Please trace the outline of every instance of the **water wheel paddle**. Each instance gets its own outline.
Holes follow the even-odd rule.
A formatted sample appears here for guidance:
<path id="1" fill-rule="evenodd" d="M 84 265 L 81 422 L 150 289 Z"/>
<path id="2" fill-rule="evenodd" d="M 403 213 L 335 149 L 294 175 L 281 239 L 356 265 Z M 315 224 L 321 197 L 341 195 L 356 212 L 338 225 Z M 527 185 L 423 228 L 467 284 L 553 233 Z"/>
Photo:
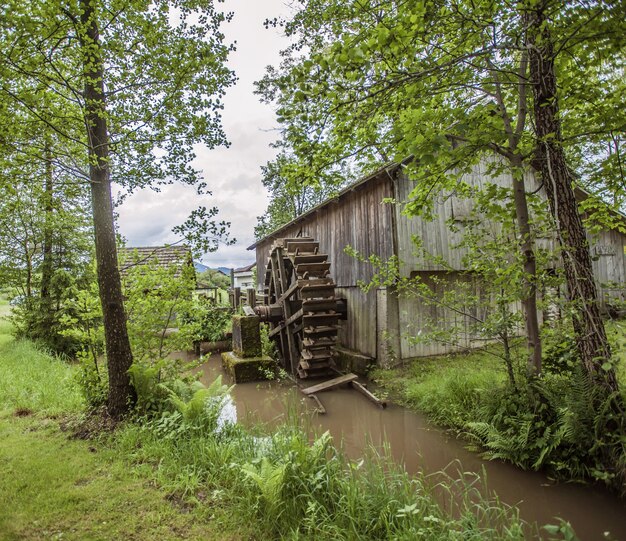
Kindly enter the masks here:
<path id="1" fill-rule="evenodd" d="M 341 315 L 336 297 L 334 280 L 330 277 L 328 255 L 319 252 L 319 243 L 309 237 L 277 239 L 273 244 L 264 277 L 264 304 L 254 309 L 262 320 L 270 323 L 269 336 L 276 344 L 280 359 L 285 369 L 301 378 L 335 375 L 333 353 L 337 338 L 338 321 Z"/>

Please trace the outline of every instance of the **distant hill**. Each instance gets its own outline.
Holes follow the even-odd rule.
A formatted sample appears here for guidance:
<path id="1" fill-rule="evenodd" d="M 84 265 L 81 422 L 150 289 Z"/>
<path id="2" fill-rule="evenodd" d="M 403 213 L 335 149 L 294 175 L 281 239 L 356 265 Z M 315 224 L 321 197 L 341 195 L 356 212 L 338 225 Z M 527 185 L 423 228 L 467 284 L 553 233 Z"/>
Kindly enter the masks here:
<path id="1" fill-rule="evenodd" d="M 197 273 L 201 273 L 209 269 L 209 267 L 199 262 L 195 261 L 194 262 L 194 267 Z"/>
<path id="2" fill-rule="evenodd" d="M 200 262 L 194 261 L 194 266 L 197 273 L 201 273 L 206 271 L 210 269 L 218 271 L 230 278 L 231 269 L 227 267 L 219 267 L 213 268 L 206 265 Z"/>

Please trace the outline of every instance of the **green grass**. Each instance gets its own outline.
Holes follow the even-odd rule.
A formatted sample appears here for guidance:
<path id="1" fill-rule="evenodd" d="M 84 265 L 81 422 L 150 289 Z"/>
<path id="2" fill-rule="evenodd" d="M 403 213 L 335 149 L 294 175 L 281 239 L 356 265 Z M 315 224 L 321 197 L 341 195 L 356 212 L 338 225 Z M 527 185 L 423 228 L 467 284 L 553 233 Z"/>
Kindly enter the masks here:
<path id="1" fill-rule="evenodd" d="M 7 322 L 2 322 L 3 327 L 0 327 L 0 411 L 20 409 L 28 409 L 52 415 L 80 411 L 83 406 L 83 401 L 79 390 L 75 382 L 75 367 L 38 349 L 31 341 L 14 341 L 8 334 Z"/>
<path id="2" fill-rule="evenodd" d="M 208 520 L 205 513 L 186 508 L 182 509 L 167 499 L 165 494 L 144 478 L 130 474 L 123 461 L 116 460 L 111 453 L 98 444 L 68 439 L 59 429 L 56 423 L 39 419 L 1 417 L 0 422 L 0 539 L 5 541 L 50 539 L 87 540 L 126 540 L 227 539 L 245 538 L 231 533 Z"/>
<path id="3" fill-rule="evenodd" d="M 537 537 L 536 527 L 521 522 L 516 509 L 484 497 L 476 483 L 449 479 L 432 489 L 432 481 L 421 475 L 411 479 L 403 470 L 373 451 L 357 464 L 346 459 L 326 435 L 311 443 L 307 434 L 293 424 L 260 438 L 237 424 L 219 433 L 207 427 L 203 415 L 214 415 L 208 405 L 186 417 L 174 409 L 137 422 L 129 421 L 114 432 L 88 441 L 72 439 L 60 429 L 59 417 L 66 423 L 70 412 L 76 424 L 81 403 L 73 367 L 36 349 L 32 344 L 5 339 L 0 347 L 0 527 L 0 540 L 70 539 L 77 540 L 226 539 L 397 540 L 523 540 L 528 532 Z"/>
<path id="4" fill-rule="evenodd" d="M 506 378 L 504 361 L 489 353 L 476 351 L 468 353 L 417 359 L 391 370 L 375 370 L 370 376 L 392 393 L 397 401 L 408 407 L 425 413 L 437 424 L 462 431 L 467 422 L 473 418 L 474 411 L 478 404 L 478 396 L 486 389 L 491 389 L 504 383 Z"/>

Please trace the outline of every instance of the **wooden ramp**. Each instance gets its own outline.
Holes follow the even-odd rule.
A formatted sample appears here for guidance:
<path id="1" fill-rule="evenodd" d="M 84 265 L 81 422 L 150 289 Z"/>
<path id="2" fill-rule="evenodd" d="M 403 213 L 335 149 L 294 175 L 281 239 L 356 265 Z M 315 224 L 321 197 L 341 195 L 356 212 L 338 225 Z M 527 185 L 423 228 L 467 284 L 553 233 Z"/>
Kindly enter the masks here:
<path id="1" fill-rule="evenodd" d="M 307 388 L 302 389 L 302 391 L 305 395 L 309 395 L 318 392 L 324 391 L 341 385 L 346 384 L 358 379 L 357 375 L 350 373 L 327 381 L 317 384 Z"/>

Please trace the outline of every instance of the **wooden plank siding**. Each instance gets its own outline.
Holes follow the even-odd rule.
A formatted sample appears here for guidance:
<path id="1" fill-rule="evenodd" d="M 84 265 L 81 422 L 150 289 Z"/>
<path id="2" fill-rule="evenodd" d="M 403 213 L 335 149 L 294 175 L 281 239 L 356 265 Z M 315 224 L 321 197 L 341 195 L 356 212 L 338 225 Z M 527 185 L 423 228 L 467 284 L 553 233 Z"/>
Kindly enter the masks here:
<path id="1" fill-rule="evenodd" d="M 590 237 L 592 263 L 598 289 L 598 295 L 600 299 L 602 308 L 607 311 L 613 308 L 624 310 L 626 299 L 626 236 L 615 230 L 604 231 Z"/>
<path id="2" fill-rule="evenodd" d="M 366 293 L 357 286 L 336 288 L 336 296 L 347 299 L 347 320 L 339 322 L 338 340 L 340 345 L 345 348 L 357 351 L 373 358 L 377 358 L 377 302 L 376 287 Z"/>
<path id="3" fill-rule="evenodd" d="M 369 282 L 373 276 L 372 266 L 366 262 L 361 262 L 345 253 L 345 247 L 349 245 L 367 257 L 374 254 L 384 259 L 390 258 L 394 254 L 393 235 L 393 205 L 382 203 L 383 199 L 393 197 L 392 177 L 384 171 L 368 182 L 345 192 L 339 197 L 320 207 L 314 212 L 304 215 L 303 219 L 281 230 L 277 236 L 281 238 L 309 236 L 319 242 L 319 252 L 328 254 L 331 264 L 330 273 L 335 281 L 337 296 L 346 298 L 348 307 L 347 320 L 340 322 L 338 342 L 341 346 L 375 358 L 377 353 L 376 326 L 376 290 L 365 293 L 356 285 L 360 281 Z M 274 238 L 267 238 L 256 244 L 257 267 L 259 276 L 263 275 Z"/>
<path id="4" fill-rule="evenodd" d="M 426 252 L 443 258 L 452 269 L 461 271 L 464 267 L 462 261 L 468 251 L 462 246 L 463 222 L 468 219 L 473 207 L 473 201 L 459 197 L 454 193 L 437 194 L 432 221 L 419 217 L 408 217 L 402 213 L 402 205 L 395 205 L 395 211 L 397 252 L 401 262 L 400 270 L 402 276 L 410 276 L 411 272 L 426 270 L 443 270 L 444 266 L 434 263 L 430 258 L 415 253 L 414 236 L 420 239 Z M 485 188 L 487 184 L 496 184 L 502 187 L 512 187 L 512 177 L 508 172 L 493 176 L 488 170 L 490 163 L 498 159 L 492 158 L 475 165 L 471 173 L 462 175 L 461 181 L 478 188 Z M 407 202 L 415 184 L 404 175 L 398 175 L 394 196 L 398 202 Z M 534 176 L 529 174 L 526 178 L 527 190 L 532 192 L 541 188 Z M 500 224 L 490 220 L 482 219 L 483 226 L 491 228 L 496 232 L 500 230 Z M 555 241 L 542 238 L 542 246 L 547 248 Z M 451 219 L 458 227 L 458 231 L 452 231 L 447 224 Z"/>
<path id="5" fill-rule="evenodd" d="M 343 251 L 348 244 L 367 257 L 374 254 L 386 260 L 393 255 L 393 205 L 382 203 L 383 199 L 393 196 L 392 179 L 385 173 L 334 200 L 330 201 L 312 213 L 304 215 L 303 219 L 281 230 L 278 237 L 283 238 L 302 236 L 310 236 L 319 242 L 319 252 L 328 254 L 331 265 L 330 272 L 337 286 L 355 286 L 359 280 L 369 282 L 374 274 L 369 263 L 360 262 Z M 265 269 L 274 237 L 269 237 L 256 244 L 257 269 L 261 277 L 261 269 Z"/>

